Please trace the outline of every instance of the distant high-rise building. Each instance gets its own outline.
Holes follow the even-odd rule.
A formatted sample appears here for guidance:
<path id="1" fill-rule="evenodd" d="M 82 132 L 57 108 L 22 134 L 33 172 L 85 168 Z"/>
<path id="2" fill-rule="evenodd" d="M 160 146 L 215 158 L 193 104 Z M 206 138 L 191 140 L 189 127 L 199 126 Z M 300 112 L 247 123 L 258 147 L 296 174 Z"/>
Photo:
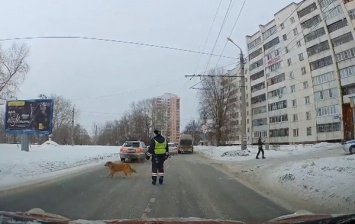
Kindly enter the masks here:
<path id="1" fill-rule="evenodd" d="M 163 136 L 164 136 L 171 142 L 178 142 L 180 135 L 180 98 L 173 94 L 169 93 L 165 93 L 164 95 L 157 97 L 153 99 L 153 113 L 154 113 L 153 117 L 152 128 L 161 130 Z"/>

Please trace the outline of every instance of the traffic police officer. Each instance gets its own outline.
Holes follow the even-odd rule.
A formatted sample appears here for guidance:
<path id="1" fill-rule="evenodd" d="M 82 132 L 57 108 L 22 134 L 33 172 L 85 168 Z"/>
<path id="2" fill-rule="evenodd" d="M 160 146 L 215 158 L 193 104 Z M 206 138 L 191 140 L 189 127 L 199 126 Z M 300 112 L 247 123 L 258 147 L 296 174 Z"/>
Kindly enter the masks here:
<path id="1" fill-rule="evenodd" d="M 169 156 L 168 144 L 165 138 L 160 134 L 162 133 L 158 130 L 154 130 L 155 136 L 151 140 L 148 152 L 146 154 L 146 159 L 149 160 L 151 156 L 152 166 L 152 184 L 155 185 L 157 180 L 157 176 L 159 175 L 159 184 L 163 184 L 164 176 L 164 162 Z"/>

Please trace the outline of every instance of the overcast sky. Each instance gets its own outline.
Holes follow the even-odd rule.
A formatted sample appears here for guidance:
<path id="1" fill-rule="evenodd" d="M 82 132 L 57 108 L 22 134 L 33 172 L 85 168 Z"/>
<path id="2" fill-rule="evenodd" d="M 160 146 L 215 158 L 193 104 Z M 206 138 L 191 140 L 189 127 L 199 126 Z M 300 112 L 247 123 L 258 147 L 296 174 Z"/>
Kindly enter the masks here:
<path id="1" fill-rule="evenodd" d="M 191 119 L 197 119 L 198 98 L 196 96 L 196 90 L 189 89 L 198 79 L 189 80 L 185 75 L 204 72 L 210 56 L 149 47 L 87 40 L 47 40 L 39 39 L 27 41 L 31 48 L 29 62 L 31 69 L 17 96 L 22 99 L 36 98 L 40 93 L 61 95 L 72 100 L 81 111 L 80 122 L 90 133 L 94 122 L 103 123 L 108 120 L 119 119 L 123 112 L 127 110 L 131 102 L 164 94 L 166 91 L 181 96 L 181 128 Z M 0 39 L 6 38 L 32 36 L 81 36 L 113 39 L 146 43 L 207 52 L 211 52 L 216 40 L 229 4 L 231 0 L 222 0 L 218 14 L 205 48 L 203 48 L 220 0 L 74 0 L 51 1 L 47 0 L 1 0 L 0 15 Z M 256 33 L 259 24 L 265 24 L 271 20 L 276 12 L 293 1 L 285 0 L 247 0 L 238 22 L 231 36 L 233 40 L 246 50 L 245 36 Z M 244 0 L 232 0 L 232 8 L 220 35 L 214 53 L 221 54 Z M 235 46 L 228 43 L 224 55 L 238 58 L 239 52 Z M 221 58 L 217 66 L 222 66 L 233 63 L 233 59 Z M 216 67 L 218 57 L 212 57 L 207 67 L 212 68 Z M 2 43 L 3 47 L 11 43 Z M 226 70 L 234 67 L 226 66 Z"/>

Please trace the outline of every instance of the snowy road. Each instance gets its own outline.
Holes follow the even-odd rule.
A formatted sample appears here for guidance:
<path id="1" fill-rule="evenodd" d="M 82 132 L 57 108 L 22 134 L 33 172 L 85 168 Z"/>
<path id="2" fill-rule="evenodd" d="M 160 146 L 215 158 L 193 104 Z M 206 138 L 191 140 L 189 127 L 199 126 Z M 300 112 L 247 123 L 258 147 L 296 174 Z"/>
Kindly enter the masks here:
<path id="1" fill-rule="evenodd" d="M 152 186 L 150 182 L 150 162 L 132 164 L 138 173 L 131 177 L 125 178 L 119 175 L 113 179 L 104 179 L 107 171 L 103 166 L 74 176 L 62 178 L 49 183 L 0 194 L 0 210 L 15 211 L 25 211 L 35 207 L 44 209 L 48 212 L 59 214 L 71 218 L 94 219 L 174 217 L 194 217 L 228 219 L 244 221 L 265 221 L 289 213 L 283 208 L 243 185 L 223 172 L 211 166 L 203 159 L 196 155 L 179 155 L 173 157 L 166 162 L 166 183 L 162 186 Z"/>

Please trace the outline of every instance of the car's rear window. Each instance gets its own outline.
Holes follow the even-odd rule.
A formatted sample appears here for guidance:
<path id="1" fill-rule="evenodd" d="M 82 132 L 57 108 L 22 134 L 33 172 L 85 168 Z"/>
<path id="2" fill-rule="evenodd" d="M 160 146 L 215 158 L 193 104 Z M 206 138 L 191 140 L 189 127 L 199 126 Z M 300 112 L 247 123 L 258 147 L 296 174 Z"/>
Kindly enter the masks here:
<path id="1" fill-rule="evenodd" d="M 123 146 L 126 147 L 130 147 L 139 148 L 140 147 L 140 143 L 138 142 L 125 142 Z"/>
<path id="2" fill-rule="evenodd" d="M 174 147 L 176 145 L 173 143 L 169 143 L 168 146 L 170 147 Z"/>

